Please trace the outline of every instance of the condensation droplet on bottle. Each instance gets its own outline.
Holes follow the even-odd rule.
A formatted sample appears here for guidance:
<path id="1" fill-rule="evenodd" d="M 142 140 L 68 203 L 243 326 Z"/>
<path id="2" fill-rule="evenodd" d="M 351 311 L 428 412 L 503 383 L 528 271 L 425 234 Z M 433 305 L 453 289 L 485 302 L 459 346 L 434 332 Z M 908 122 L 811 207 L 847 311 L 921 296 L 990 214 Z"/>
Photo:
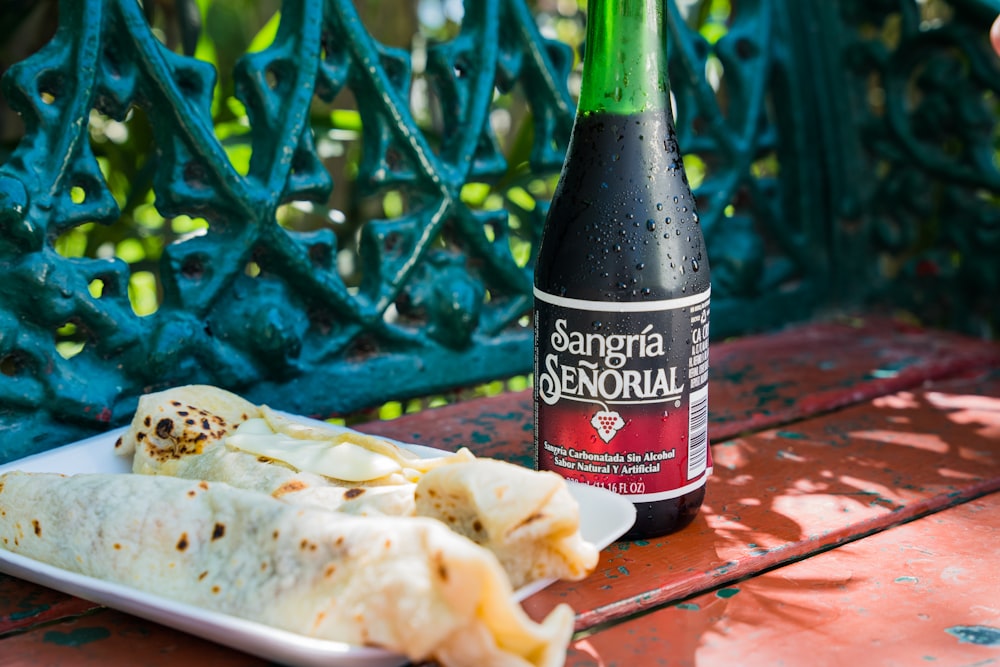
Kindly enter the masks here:
<path id="1" fill-rule="evenodd" d="M 594 320 L 591 325 L 593 330 L 599 330 L 603 327 L 603 323 L 599 320 Z"/>
<path id="2" fill-rule="evenodd" d="M 615 252 L 620 252 L 622 251 L 622 247 L 621 244 L 616 244 L 614 247 Z"/>
<path id="3" fill-rule="evenodd" d="M 673 199 L 673 203 L 678 204 L 680 199 L 678 196 L 674 196 Z"/>
<path id="4" fill-rule="evenodd" d="M 692 219 L 695 224 L 699 224 L 700 222 L 700 217 L 697 211 L 694 211 L 692 215 Z"/>
<path id="5" fill-rule="evenodd" d="M 663 204 L 658 202 L 656 205 L 656 210 L 658 211 L 662 211 L 663 209 Z"/>
<path id="6" fill-rule="evenodd" d="M 653 233 L 656 229 L 656 221 L 651 218 L 647 220 L 646 225 L 648 231 Z"/>
<path id="7" fill-rule="evenodd" d="M 666 225 L 667 224 L 671 224 L 672 220 L 673 219 L 669 216 L 667 216 L 664 221 Z"/>
<path id="8" fill-rule="evenodd" d="M 698 272 L 700 268 L 700 267 L 699 263 L 697 259 L 692 259 L 691 262 L 691 267 L 694 272 Z"/>
<path id="9" fill-rule="evenodd" d="M 651 293 L 651 289 L 648 287 L 646 287 L 641 290 L 641 294 L 644 296 L 649 296 Z"/>
<path id="10" fill-rule="evenodd" d="M 644 269 L 645 267 L 645 263 L 641 263 L 641 262 L 637 264 L 635 268 L 640 271 Z"/>
<path id="11" fill-rule="evenodd" d="M 617 102 L 621 101 L 623 97 L 623 91 L 621 86 L 616 86 L 613 91 L 612 94 L 613 99 Z"/>

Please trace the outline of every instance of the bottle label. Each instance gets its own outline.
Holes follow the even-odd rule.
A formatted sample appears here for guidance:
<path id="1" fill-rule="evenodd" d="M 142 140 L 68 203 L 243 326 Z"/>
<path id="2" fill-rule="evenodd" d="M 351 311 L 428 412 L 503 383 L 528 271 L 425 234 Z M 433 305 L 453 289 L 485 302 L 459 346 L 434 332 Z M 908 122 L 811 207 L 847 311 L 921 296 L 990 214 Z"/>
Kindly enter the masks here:
<path id="1" fill-rule="evenodd" d="M 535 289 L 535 448 L 536 468 L 555 471 L 569 479 L 618 492 L 636 502 L 650 502 L 680 497 L 704 485 L 712 467 L 708 435 L 708 373 L 710 290 L 684 298 L 650 302 L 594 302 L 555 296 Z"/>

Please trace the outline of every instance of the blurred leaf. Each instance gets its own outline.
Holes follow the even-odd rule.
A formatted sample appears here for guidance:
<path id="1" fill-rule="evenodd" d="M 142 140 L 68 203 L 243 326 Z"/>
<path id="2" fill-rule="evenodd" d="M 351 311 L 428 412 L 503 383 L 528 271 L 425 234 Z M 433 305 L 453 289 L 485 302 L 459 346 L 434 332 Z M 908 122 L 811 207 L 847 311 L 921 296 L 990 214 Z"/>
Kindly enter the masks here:
<path id="1" fill-rule="evenodd" d="M 460 196 L 462 201 L 470 206 L 481 207 L 484 203 L 490 193 L 490 185 L 483 183 L 467 183 L 462 187 Z"/>
<path id="2" fill-rule="evenodd" d="M 128 293 L 133 310 L 139 316 L 151 315 L 158 309 L 158 302 L 156 280 L 154 274 L 148 271 L 140 271 L 133 273 L 129 281 Z"/>
<path id="3" fill-rule="evenodd" d="M 251 41 L 247 49 L 248 53 L 263 51 L 274 42 L 280 22 L 281 12 L 274 13 L 270 19 L 256 34 Z"/>
<path id="4" fill-rule="evenodd" d="M 136 263 L 146 258 L 146 252 L 144 246 L 138 239 L 132 238 L 127 238 L 118 243 L 115 250 L 116 256 L 130 264 Z"/>

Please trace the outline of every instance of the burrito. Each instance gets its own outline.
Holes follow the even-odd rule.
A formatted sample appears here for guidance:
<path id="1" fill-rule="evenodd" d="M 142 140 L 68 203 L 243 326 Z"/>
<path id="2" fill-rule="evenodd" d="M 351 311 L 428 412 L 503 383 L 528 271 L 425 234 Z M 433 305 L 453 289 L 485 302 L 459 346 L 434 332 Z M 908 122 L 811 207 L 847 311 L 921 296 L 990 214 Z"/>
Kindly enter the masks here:
<path id="1" fill-rule="evenodd" d="M 213 386 L 188 385 L 141 397 L 131 425 L 115 445 L 120 454 L 133 457 L 133 472 L 222 482 L 244 489 L 264 492 L 287 502 L 364 516 L 422 516 L 438 519 L 460 534 L 495 553 L 515 588 L 545 578 L 579 580 L 595 569 L 599 556 L 597 548 L 582 538 L 579 531 L 579 509 L 563 478 L 552 472 L 536 471 L 501 461 L 476 457 L 467 449 L 427 459 L 387 440 L 345 428 L 290 417 Z"/>
<path id="2" fill-rule="evenodd" d="M 132 470 L 136 473 L 225 482 L 236 487 L 264 492 L 298 504 L 311 504 L 351 514 L 405 516 L 415 514 L 414 491 L 419 474 L 437 465 L 475 458 L 469 450 L 426 460 L 388 441 L 345 428 L 324 427 L 287 417 L 265 406 L 257 406 L 235 394 L 207 385 L 186 385 L 141 397 L 131 424 L 115 445 L 116 454 L 133 457 Z"/>
<path id="3" fill-rule="evenodd" d="M 13 472 L 0 476 L 0 546 L 15 553 L 71 571 L 316 638 L 387 649 L 415 661 L 436 660 L 443 665 L 554 666 L 563 664 L 573 625 L 573 613 L 565 604 L 553 610 L 540 624 L 532 621 L 512 598 L 510 584 L 495 555 L 434 520 L 417 517 L 361 517 L 295 505 L 226 484 L 139 475 L 84 474 L 69 476 L 55 474 Z"/>

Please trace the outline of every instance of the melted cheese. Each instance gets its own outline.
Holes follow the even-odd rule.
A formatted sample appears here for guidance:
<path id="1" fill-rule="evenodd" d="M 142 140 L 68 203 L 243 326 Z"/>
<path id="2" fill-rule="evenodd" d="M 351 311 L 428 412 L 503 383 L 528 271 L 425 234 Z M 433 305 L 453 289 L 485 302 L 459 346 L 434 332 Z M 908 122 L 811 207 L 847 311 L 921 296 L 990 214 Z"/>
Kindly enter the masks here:
<path id="1" fill-rule="evenodd" d="M 274 432 L 264 419 L 250 419 L 239 426 L 234 434 L 226 439 L 227 446 L 246 452 L 280 461 L 298 470 L 352 482 L 363 482 L 373 480 L 402 471 L 402 466 L 394 459 L 349 442 L 338 442 L 330 440 L 305 440 Z"/>

